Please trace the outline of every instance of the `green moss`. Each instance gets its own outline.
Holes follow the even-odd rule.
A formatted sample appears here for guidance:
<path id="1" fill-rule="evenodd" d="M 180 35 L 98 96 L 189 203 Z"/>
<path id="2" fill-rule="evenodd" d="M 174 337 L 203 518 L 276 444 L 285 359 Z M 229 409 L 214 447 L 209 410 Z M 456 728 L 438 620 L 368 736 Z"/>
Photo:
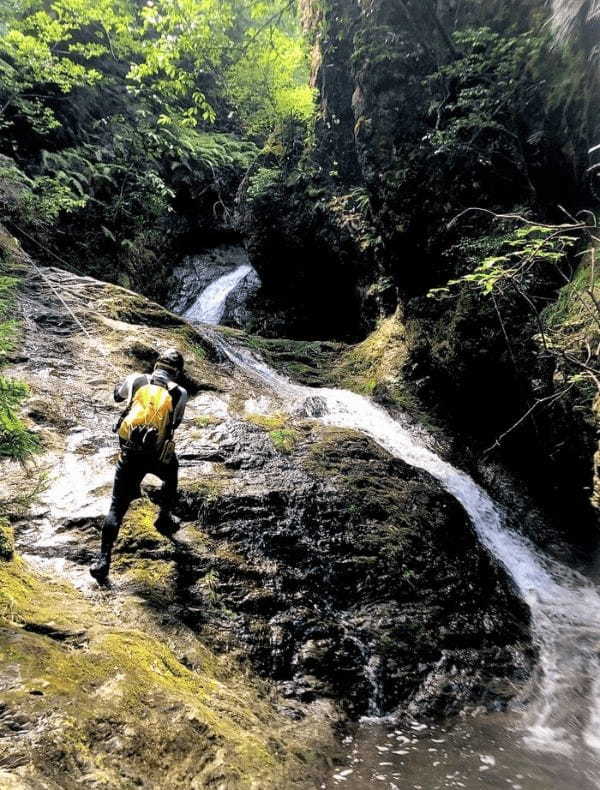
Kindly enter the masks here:
<path id="1" fill-rule="evenodd" d="M 65 608 L 65 597 L 69 597 L 69 587 L 57 583 L 48 588 L 37 575 L 33 574 L 20 558 L 14 557 L 11 561 L 0 564 L 0 618 L 5 618 L 36 629 L 44 627 L 65 632 L 72 630 L 72 618 L 75 613 Z M 79 630 L 87 624 L 83 620 L 76 629 Z"/>
<path id="2" fill-rule="evenodd" d="M 267 415 L 250 414 L 245 417 L 247 421 L 268 431 L 282 430 L 289 422 L 290 416 L 279 413 L 277 414 Z"/>
<path id="3" fill-rule="evenodd" d="M 113 572 L 123 577 L 125 581 L 142 594 L 145 599 L 165 607 L 172 603 L 176 595 L 176 582 L 177 578 L 175 562 L 152 558 L 148 559 L 134 555 L 117 554 L 112 566 Z"/>
<path id="4" fill-rule="evenodd" d="M 217 425 L 223 423 L 223 418 L 216 417 L 211 415 L 201 415 L 193 419 L 193 424 L 200 428 L 204 428 Z"/>
<path id="5" fill-rule="evenodd" d="M 216 499 L 220 497 L 226 489 L 228 484 L 228 480 L 231 474 L 225 470 L 219 475 L 204 475 L 195 480 L 187 480 L 181 483 L 180 490 L 187 492 L 195 496 L 199 496 L 203 498 Z"/>
<path id="6" fill-rule="evenodd" d="M 203 336 L 194 327 L 189 324 L 185 324 L 176 330 L 177 334 L 181 339 L 187 350 L 197 361 L 207 361 L 215 352 Z"/>
<path id="7" fill-rule="evenodd" d="M 215 556 L 219 559 L 239 569 L 248 565 L 247 558 L 242 554 L 238 552 L 228 544 L 221 544 L 216 547 L 215 552 Z"/>
<path id="8" fill-rule="evenodd" d="M 370 442 L 364 435 L 353 429 L 338 428 L 328 426 L 314 425 L 315 435 L 313 440 L 309 445 L 308 453 L 303 463 L 310 472 L 320 477 L 331 476 L 343 473 L 343 468 L 340 464 L 340 459 L 346 455 L 347 446 L 357 442 L 362 443 Z"/>
<path id="9" fill-rule="evenodd" d="M 235 340 L 246 347 L 259 352 L 273 368 L 301 384 L 319 386 L 327 386 L 332 384 L 331 371 L 339 357 L 348 348 L 344 344 L 327 341 L 301 341 L 286 339 L 272 339 L 238 332 L 235 335 Z"/>
<path id="10" fill-rule="evenodd" d="M 136 552 L 142 549 L 163 549 L 171 547 L 171 542 L 157 531 L 154 525 L 158 515 L 158 508 L 146 499 L 141 499 L 134 503 L 126 515 L 119 536 L 119 546 L 122 551 Z"/>
<path id="11" fill-rule="evenodd" d="M 14 553 L 14 535 L 12 527 L 4 520 L 0 518 L 0 560 L 10 560 Z"/>
<path id="12" fill-rule="evenodd" d="M 372 395 L 379 389 L 384 389 L 391 399 L 397 401 L 402 391 L 401 380 L 402 367 L 406 359 L 407 353 L 405 331 L 397 313 L 381 321 L 376 330 L 365 340 L 344 354 L 335 366 L 333 372 L 333 377 L 338 385 L 361 394 Z"/>
<path id="13" fill-rule="evenodd" d="M 98 611 L 73 588 L 36 575 L 19 558 L 0 565 L 0 674 L 19 679 L 3 691 L 3 716 L 34 725 L 27 737 L 6 737 L 3 742 L 3 759 L 28 766 L 28 776 L 45 785 L 46 781 L 74 786 L 84 780 L 116 788 L 135 786 L 211 786 L 215 784 L 243 790 L 259 787 L 286 788 L 302 784 L 304 770 L 301 755 L 314 748 L 314 737 L 297 739 L 290 732 L 292 725 L 277 714 L 261 692 L 227 659 L 219 658 L 191 636 L 186 649 L 193 651 L 195 670 L 183 664 L 171 647 L 152 634 L 120 624 L 122 612 Z M 134 564 L 130 570 L 148 583 L 161 582 L 170 575 L 169 564 Z M 79 634 L 86 649 L 74 649 L 66 635 Z M 42 611 L 48 630 L 40 629 Z"/>
<path id="14" fill-rule="evenodd" d="M 255 425 L 267 431 L 275 449 L 286 454 L 293 452 L 300 438 L 300 432 L 294 428 L 289 427 L 290 416 L 279 413 L 269 415 L 246 415 L 245 419 Z"/>
<path id="15" fill-rule="evenodd" d="M 280 452 L 288 454 L 293 452 L 297 444 L 301 434 L 296 430 L 292 428 L 282 428 L 284 429 L 273 430 L 268 433 L 274 446 Z"/>
<path id="16" fill-rule="evenodd" d="M 185 322 L 179 317 L 170 312 L 158 304 L 130 291 L 113 286 L 110 295 L 97 301 L 97 306 L 104 316 L 132 324 L 138 324 L 153 327 L 164 327 L 168 328 L 182 326 Z"/>

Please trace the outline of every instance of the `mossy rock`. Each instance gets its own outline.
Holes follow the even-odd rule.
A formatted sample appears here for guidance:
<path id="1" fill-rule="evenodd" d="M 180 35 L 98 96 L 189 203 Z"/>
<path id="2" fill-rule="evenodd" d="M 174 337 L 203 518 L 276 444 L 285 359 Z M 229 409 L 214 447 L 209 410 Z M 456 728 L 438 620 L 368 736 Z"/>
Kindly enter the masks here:
<path id="1" fill-rule="evenodd" d="M 123 579 L 148 602 L 165 608 L 174 603 L 177 593 L 177 574 L 175 562 L 153 558 L 149 559 L 132 555 L 117 555 L 112 566 L 113 573 Z"/>
<path id="2" fill-rule="evenodd" d="M 286 454 L 290 454 L 295 450 L 301 435 L 297 429 L 289 425 L 291 416 L 279 413 L 269 415 L 260 415 L 252 414 L 246 416 L 246 420 L 268 432 L 269 437 L 275 449 L 279 452 Z"/>
<path id="3" fill-rule="evenodd" d="M 331 372 L 342 355 L 349 347 L 345 344 L 332 341 L 303 341 L 288 339 L 278 339 L 266 338 L 237 331 L 234 336 L 236 342 L 250 349 L 258 352 L 276 370 L 301 384 L 309 386 L 327 386 L 332 384 Z"/>
<path id="4" fill-rule="evenodd" d="M 168 551 L 172 549 L 170 541 L 156 530 L 155 523 L 158 517 L 158 508 L 147 499 L 142 498 L 132 504 L 123 522 L 118 541 L 118 549 L 122 552 L 135 553 L 146 551 Z"/>
<path id="5" fill-rule="evenodd" d="M 161 636 L 120 624 L 121 616 L 107 608 L 100 611 L 71 587 L 35 574 L 19 559 L 0 564 L 0 674 L 7 679 L 3 694 L 2 736 L 4 765 L 25 766 L 18 776 L 29 784 L 74 790 L 84 784 L 125 790 L 131 787 L 223 787 L 240 789 L 308 787 L 306 759 L 317 759 L 315 732 L 295 736 L 291 730 L 296 726 L 278 714 L 260 689 L 227 658 L 220 659 L 195 639 L 192 649 L 195 669 L 185 665 Z M 78 632 L 79 642 L 68 637 Z M 50 627 L 42 630 L 42 618 Z"/>
<path id="6" fill-rule="evenodd" d="M 221 424 L 224 420 L 223 418 L 210 415 L 201 415 L 193 419 L 193 423 L 199 428 L 205 428 L 215 426 Z"/>
<path id="7" fill-rule="evenodd" d="M 290 419 L 288 415 L 277 413 L 269 415 L 250 414 L 245 417 L 247 421 L 267 431 L 281 430 L 286 426 Z"/>
<path id="8" fill-rule="evenodd" d="M 160 328 L 169 328 L 183 326 L 185 321 L 158 304 L 130 291 L 113 286 L 112 291 L 108 296 L 98 300 L 97 305 L 105 316 L 128 323 Z"/>
<path id="9" fill-rule="evenodd" d="M 202 475 L 195 480 L 186 480 L 181 483 L 179 487 L 180 494 L 187 495 L 194 500 L 199 497 L 205 499 L 216 499 L 221 496 L 228 486 L 230 474 L 224 469 L 221 473 L 213 476 Z"/>
<path id="10" fill-rule="evenodd" d="M 374 395 L 385 390 L 391 400 L 398 400 L 401 396 L 401 378 L 402 368 L 407 357 L 406 333 L 398 315 L 394 314 L 380 322 L 376 330 L 361 343 L 355 346 L 341 357 L 333 371 L 333 379 L 341 386 L 361 394 Z"/>
<path id="11" fill-rule="evenodd" d="M 4 520 L 0 519 L 0 560 L 9 560 L 13 557 L 14 551 L 14 533 L 12 527 Z"/>
<path id="12" fill-rule="evenodd" d="M 275 448 L 280 452 L 287 454 L 292 453 L 296 447 L 300 437 L 300 433 L 296 430 L 292 428 L 285 428 L 281 429 L 273 430 L 268 433 Z"/>

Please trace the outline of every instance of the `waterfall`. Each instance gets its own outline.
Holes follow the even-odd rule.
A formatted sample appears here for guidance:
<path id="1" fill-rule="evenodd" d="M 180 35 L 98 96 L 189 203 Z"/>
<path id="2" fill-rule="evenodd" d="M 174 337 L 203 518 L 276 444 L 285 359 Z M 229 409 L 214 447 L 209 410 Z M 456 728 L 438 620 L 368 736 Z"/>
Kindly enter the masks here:
<path id="1" fill-rule="evenodd" d="M 390 416 L 385 410 L 362 396 L 344 390 L 311 388 L 294 384 L 271 369 L 247 350 L 232 347 L 217 334 L 208 330 L 210 341 L 248 375 L 268 386 L 275 395 L 284 399 L 291 413 L 304 413 L 332 426 L 356 429 L 369 436 L 392 455 L 432 475 L 465 509 L 482 543 L 505 568 L 531 609 L 533 637 L 540 651 L 536 692 L 525 716 L 526 742 L 529 747 L 574 756 L 576 750 L 587 749 L 600 755 L 600 596 L 594 586 L 584 577 L 555 560 L 544 556 L 530 541 L 507 528 L 503 513 L 482 488 L 466 474 L 452 466 L 427 447 L 421 435 L 417 436 L 414 429 Z"/>
<path id="2" fill-rule="evenodd" d="M 566 39 L 577 33 L 577 29 L 581 26 L 597 21 L 600 17 L 600 0 L 552 0 L 551 6 L 552 12 L 552 23 L 559 39 Z"/>
<path id="3" fill-rule="evenodd" d="M 233 326 L 244 327 L 251 321 L 252 313 L 249 304 L 260 287 L 260 279 L 256 271 L 252 266 L 245 248 L 242 243 L 223 243 L 212 247 L 206 248 L 184 258 L 173 270 L 169 279 L 165 306 L 173 312 L 186 317 L 192 323 L 217 324 L 223 322 Z"/>
<path id="4" fill-rule="evenodd" d="M 192 323 L 197 324 L 201 323 L 215 325 L 219 323 L 224 313 L 227 297 L 252 270 L 251 265 L 243 264 L 215 280 L 203 290 L 189 309 L 185 312 L 184 317 Z"/>

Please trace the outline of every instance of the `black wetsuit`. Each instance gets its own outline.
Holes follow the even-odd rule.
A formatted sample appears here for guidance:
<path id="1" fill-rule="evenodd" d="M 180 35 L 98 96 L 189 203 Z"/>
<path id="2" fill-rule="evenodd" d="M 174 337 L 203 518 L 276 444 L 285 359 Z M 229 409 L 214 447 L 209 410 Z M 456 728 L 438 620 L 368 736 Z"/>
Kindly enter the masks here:
<path id="1" fill-rule="evenodd" d="M 176 498 L 178 477 L 178 459 L 174 453 L 169 463 L 162 463 L 151 453 L 141 451 L 127 442 L 120 439 L 121 450 L 117 464 L 110 508 L 103 525 L 101 553 L 109 556 L 124 517 L 132 501 L 140 496 L 140 485 L 145 475 L 151 473 L 163 480 L 163 487 L 161 493 L 160 510 L 157 527 L 167 527 Z M 157 369 L 152 375 L 152 381 L 168 388 L 173 400 L 173 417 L 172 432 L 176 429 L 182 421 L 188 396 L 186 390 L 174 383 L 166 370 Z M 115 388 L 114 397 L 117 402 L 130 401 L 139 388 L 149 383 L 149 376 L 142 374 L 133 374 Z"/>

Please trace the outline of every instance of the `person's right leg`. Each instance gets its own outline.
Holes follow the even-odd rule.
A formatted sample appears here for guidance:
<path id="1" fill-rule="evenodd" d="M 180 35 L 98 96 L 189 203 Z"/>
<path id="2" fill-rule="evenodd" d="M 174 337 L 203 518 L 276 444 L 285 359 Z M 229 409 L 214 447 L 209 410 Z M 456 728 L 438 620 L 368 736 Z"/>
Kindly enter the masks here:
<path id="1" fill-rule="evenodd" d="M 156 529 L 165 536 L 169 536 L 175 533 L 180 526 L 180 521 L 172 512 L 176 503 L 177 494 L 179 462 L 175 454 L 167 464 L 159 464 L 152 470 L 163 482 L 163 487 L 160 496 L 160 512 L 155 524 Z"/>
<path id="2" fill-rule="evenodd" d="M 140 496 L 140 484 L 145 474 L 145 470 L 141 459 L 133 455 L 121 452 L 117 464 L 114 481 L 111 505 L 103 524 L 100 555 L 98 559 L 90 568 L 90 574 L 99 582 L 105 582 L 109 572 L 113 545 L 117 538 L 120 527 L 125 514 L 132 500 Z"/>

